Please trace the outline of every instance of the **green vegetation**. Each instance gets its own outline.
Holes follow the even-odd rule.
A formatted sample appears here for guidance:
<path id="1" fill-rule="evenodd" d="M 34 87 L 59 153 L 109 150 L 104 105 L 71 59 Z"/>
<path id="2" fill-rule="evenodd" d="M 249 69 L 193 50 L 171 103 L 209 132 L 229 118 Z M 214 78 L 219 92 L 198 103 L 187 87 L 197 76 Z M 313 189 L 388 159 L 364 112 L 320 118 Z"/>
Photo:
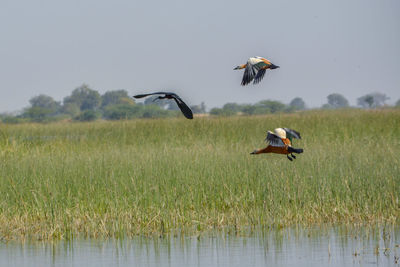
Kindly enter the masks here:
<path id="1" fill-rule="evenodd" d="M 20 112 L 12 112 L 15 114 L 0 113 L 0 122 L 11 124 L 34 122 L 47 123 L 61 121 L 75 121 L 86 122 L 95 121 L 99 119 L 110 120 L 123 120 L 139 118 L 155 118 L 178 117 L 182 116 L 180 110 L 175 101 L 160 99 L 156 96 L 150 96 L 145 98 L 143 102 L 136 103 L 126 90 L 119 90 L 107 91 L 102 95 L 97 91 L 92 89 L 85 83 L 71 91 L 71 96 L 64 97 L 62 103 L 56 101 L 51 97 L 43 94 L 32 97 L 29 101 L 31 105 Z M 231 116 L 242 115 L 246 116 L 253 115 L 262 115 L 280 113 L 291 113 L 306 110 L 306 104 L 301 97 L 295 97 L 287 104 L 274 100 L 261 100 L 254 104 L 227 103 L 221 108 L 212 108 L 208 113 L 208 115 L 226 117 Z M 390 98 L 384 94 L 378 92 L 374 92 L 363 96 L 357 99 L 357 105 L 362 108 L 368 109 L 385 107 L 390 108 L 385 102 Z M 342 95 L 337 93 L 333 93 L 327 96 L 327 103 L 322 105 L 320 109 L 341 109 L 350 107 L 348 100 Z M 205 102 L 198 105 L 189 105 L 194 114 L 207 114 Z M 399 106 L 400 99 L 395 105 Z"/>
<path id="2" fill-rule="evenodd" d="M 347 108 L 349 107 L 349 103 L 347 99 L 342 95 L 337 93 L 333 93 L 327 96 L 327 100 L 328 102 L 321 107 L 324 109 L 334 109 L 343 108 Z"/>
<path id="3" fill-rule="evenodd" d="M 229 103 L 225 104 L 222 108 L 214 108 L 210 110 L 210 115 L 219 116 L 231 116 L 239 114 L 248 115 L 257 115 L 279 113 L 287 112 L 292 112 L 299 109 L 294 106 L 290 105 L 286 105 L 278 101 L 270 100 L 263 100 L 253 105 L 251 104 L 245 104 Z"/>
<path id="4" fill-rule="evenodd" d="M 0 121 L 6 123 L 13 124 L 31 122 L 38 122 L 45 123 L 70 120 L 84 122 L 94 121 L 101 118 L 108 120 L 114 120 L 140 118 L 155 118 L 176 117 L 181 116 L 179 109 L 175 102 L 162 100 L 154 101 L 157 97 L 150 97 L 145 99 L 144 103 L 135 103 L 134 99 L 128 95 L 126 90 L 107 91 L 102 95 L 85 84 L 83 84 L 72 91 L 71 95 L 64 98 L 63 103 L 57 102 L 51 97 L 43 94 L 31 98 L 29 107 L 25 108 L 22 112 L 13 115 L 9 114 L 0 114 Z M 199 104 L 192 107 L 194 113 L 205 113 L 205 103 Z"/>
<path id="5" fill-rule="evenodd" d="M 385 101 L 389 100 L 390 98 L 384 94 L 377 92 L 373 92 L 375 93 L 368 94 L 358 98 L 357 100 L 357 104 L 362 107 L 365 108 L 372 108 L 381 107 L 386 105 Z"/>
<path id="6" fill-rule="evenodd" d="M 400 206 L 399 200 L 400 192 L 400 109 L 370 110 L 349 110 L 323 110 L 274 115 L 195 118 L 191 121 L 183 118 L 65 123 L 0 125 L 0 239 L 69 239 L 77 236 L 104 237 L 120 237 L 141 234 L 158 234 L 180 231 L 185 233 L 230 227 L 240 230 L 252 226 L 276 226 L 329 224 L 399 224 Z M 265 131 L 277 127 L 290 127 L 299 131 L 304 139 L 295 141 L 294 146 L 304 148 L 304 152 L 292 163 L 283 156 L 272 154 L 253 156 L 248 153 L 264 145 Z"/>

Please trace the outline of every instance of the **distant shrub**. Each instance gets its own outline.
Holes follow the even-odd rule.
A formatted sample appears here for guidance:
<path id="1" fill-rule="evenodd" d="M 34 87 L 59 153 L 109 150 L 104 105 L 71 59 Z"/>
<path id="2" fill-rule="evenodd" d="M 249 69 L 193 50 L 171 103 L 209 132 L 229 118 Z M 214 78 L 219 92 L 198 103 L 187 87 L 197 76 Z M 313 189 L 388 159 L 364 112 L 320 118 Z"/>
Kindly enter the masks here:
<path id="1" fill-rule="evenodd" d="M 5 116 L 2 118 L 2 122 L 4 123 L 11 124 L 15 124 L 29 121 L 27 119 L 15 116 Z"/>
<path id="2" fill-rule="evenodd" d="M 174 115 L 176 115 L 176 112 L 170 111 L 165 110 L 158 106 L 154 105 L 145 105 L 143 108 L 142 118 L 155 118 L 168 117 Z"/>
<path id="3" fill-rule="evenodd" d="M 256 105 L 257 108 L 260 108 L 260 110 L 264 110 L 266 114 L 267 113 L 273 113 L 285 111 L 286 105 L 278 101 L 270 100 L 264 100 L 259 102 Z"/>
<path id="4" fill-rule="evenodd" d="M 256 106 L 249 104 L 248 105 L 244 105 L 241 110 L 243 114 L 249 115 L 253 115 L 256 114 L 256 108 L 257 110 Z"/>
<path id="5" fill-rule="evenodd" d="M 39 107 L 35 106 L 36 107 L 32 107 L 25 109 L 24 114 L 23 112 L 22 117 L 27 118 L 31 121 L 36 122 L 44 122 L 53 114 L 53 110 L 52 110 L 48 108 Z"/>
<path id="6" fill-rule="evenodd" d="M 106 119 L 113 120 L 126 119 L 130 119 L 140 117 L 142 116 L 144 108 L 143 106 L 126 104 L 119 104 L 117 105 L 113 105 L 106 107 L 103 116 Z"/>
<path id="7" fill-rule="evenodd" d="M 236 103 L 228 103 L 224 105 L 222 109 L 225 111 L 230 111 L 235 113 L 240 112 L 242 107 L 240 107 L 242 106 Z"/>
<path id="8" fill-rule="evenodd" d="M 92 121 L 96 120 L 99 116 L 99 114 L 92 110 L 85 110 L 75 117 L 74 120 L 79 121 Z"/>
<path id="9" fill-rule="evenodd" d="M 331 105 L 327 103 L 326 103 L 322 105 L 321 108 L 322 109 L 333 109 L 335 108 Z"/>
<path id="10" fill-rule="evenodd" d="M 299 97 L 297 97 L 293 99 L 289 104 L 290 110 L 294 111 L 295 110 L 304 110 L 306 107 L 305 103 L 303 99 Z"/>
<path id="11" fill-rule="evenodd" d="M 228 109 L 214 108 L 210 110 L 210 115 L 219 116 L 232 116 L 236 114 L 236 112 L 232 110 Z"/>

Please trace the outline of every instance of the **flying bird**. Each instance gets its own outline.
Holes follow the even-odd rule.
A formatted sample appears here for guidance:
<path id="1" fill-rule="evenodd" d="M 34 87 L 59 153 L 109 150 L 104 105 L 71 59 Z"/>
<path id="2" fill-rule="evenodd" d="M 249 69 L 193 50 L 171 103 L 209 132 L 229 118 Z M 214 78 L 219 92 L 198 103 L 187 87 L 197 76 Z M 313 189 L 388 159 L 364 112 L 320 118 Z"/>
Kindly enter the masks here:
<path id="1" fill-rule="evenodd" d="M 141 94 L 133 96 L 135 98 L 141 98 L 146 97 L 152 95 L 156 95 L 160 94 L 165 96 L 159 96 L 152 101 L 154 101 L 158 99 L 174 99 L 180 109 L 184 115 L 187 119 L 193 119 L 193 114 L 191 110 L 185 103 L 177 94 L 170 92 L 154 92 L 156 93 L 142 94 Z"/>
<path id="2" fill-rule="evenodd" d="M 263 78 L 267 69 L 274 69 L 279 68 L 279 66 L 275 65 L 268 60 L 262 57 L 257 56 L 255 57 L 250 57 L 248 60 L 246 64 L 240 65 L 234 68 L 234 70 L 241 69 L 245 69 L 241 84 L 242 85 L 244 86 L 248 84 L 249 84 L 252 80 L 254 85 L 260 82 Z"/>
<path id="3" fill-rule="evenodd" d="M 269 145 L 265 148 L 255 150 L 249 154 L 273 153 L 281 154 L 285 154 L 290 161 L 297 158 L 293 153 L 299 153 L 297 154 L 303 153 L 303 149 L 299 148 L 294 148 L 291 146 L 293 138 L 301 139 L 300 133 L 294 130 L 287 128 L 275 128 L 274 132 L 268 131 L 265 141 L 267 141 Z M 289 153 L 291 156 L 290 158 Z"/>

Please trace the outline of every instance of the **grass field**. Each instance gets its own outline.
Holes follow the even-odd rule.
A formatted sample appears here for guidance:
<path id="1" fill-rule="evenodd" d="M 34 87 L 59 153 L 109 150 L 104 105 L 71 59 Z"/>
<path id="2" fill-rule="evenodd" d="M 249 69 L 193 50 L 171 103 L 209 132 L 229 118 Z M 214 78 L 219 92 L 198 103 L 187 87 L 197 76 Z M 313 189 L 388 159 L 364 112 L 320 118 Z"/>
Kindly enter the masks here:
<path id="1" fill-rule="evenodd" d="M 400 109 L 376 110 L 308 111 L 303 113 L 246 117 L 213 118 L 142 120 L 107 122 L 0 125 L 0 239 L 69 239 L 77 236 L 102 237 L 120 237 L 141 234 L 157 234 L 178 231 L 190 233 L 229 226 L 237 230 L 255 226 L 276 226 L 328 224 L 398 224 L 400 212 Z M 294 146 L 304 148 L 304 152 L 292 163 L 282 155 L 249 155 L 254 149 L 263 147 L 266 130 L 287 126 L 299 131 L 304 139 L 294 141 Z"/>

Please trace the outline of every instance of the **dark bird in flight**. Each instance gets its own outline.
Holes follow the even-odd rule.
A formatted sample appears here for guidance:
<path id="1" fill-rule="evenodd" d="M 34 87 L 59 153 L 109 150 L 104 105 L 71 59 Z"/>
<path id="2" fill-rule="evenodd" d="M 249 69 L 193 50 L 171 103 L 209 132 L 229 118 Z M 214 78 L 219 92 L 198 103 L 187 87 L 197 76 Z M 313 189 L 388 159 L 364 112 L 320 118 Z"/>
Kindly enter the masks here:
<path id="1" fill-rule="evenodd" d="M 276 65 L 275 65 L 269 61 L 269 60 L 262 57 L 257 56 L 255 57 L 250 57 L 247 62 L 246 64 L 240 65 L 234 68 L 234 70 L 241 69 L 245 69 L 241 84 L 242 85 L 244 86 L 248 84 L 249 84 L 252 80 L 254 85 L 260 82 L 263 78 L 265 74 L 267 69 L 275 69 L 280 67 Z"/>
<path id="2" fill-rule="evenodd" d="M 142 94 L 141 94 L 133 96 L 135 98 L 141 98 L 146 97 L 152 95 L 156 95 L 160 94 L 165 96 L 159 96 L 152 101 L 154 101 L 158 99 L 174 99 L 180 109 L 184 115 L 187 119 L 193 119 L 193 114 L 191 110 L 177 94 L 170 92 L 154 92 L 156 93 Z"/>
<path id="3" fill-rule="evenodd" d="M 292 139 L 294 138 L 301 139 L 300 133 L 294 130 L 287 128 L 275 128 L 274 132 L 268 131 L 265 141 L 267 141 L 269 145 L 263 149 L 257 149 L 250 153 L 251 154 L 272 153 L 283 154 L 287 155 L 287 158 L 291 161 L 297 157 L 292 153 L 299 153 L 297 154 L 303 153 L 303 149 L 299 148 L 299 149 L 291 147 Z M 288 155 L 290 154 L 293 158 Z"/>

